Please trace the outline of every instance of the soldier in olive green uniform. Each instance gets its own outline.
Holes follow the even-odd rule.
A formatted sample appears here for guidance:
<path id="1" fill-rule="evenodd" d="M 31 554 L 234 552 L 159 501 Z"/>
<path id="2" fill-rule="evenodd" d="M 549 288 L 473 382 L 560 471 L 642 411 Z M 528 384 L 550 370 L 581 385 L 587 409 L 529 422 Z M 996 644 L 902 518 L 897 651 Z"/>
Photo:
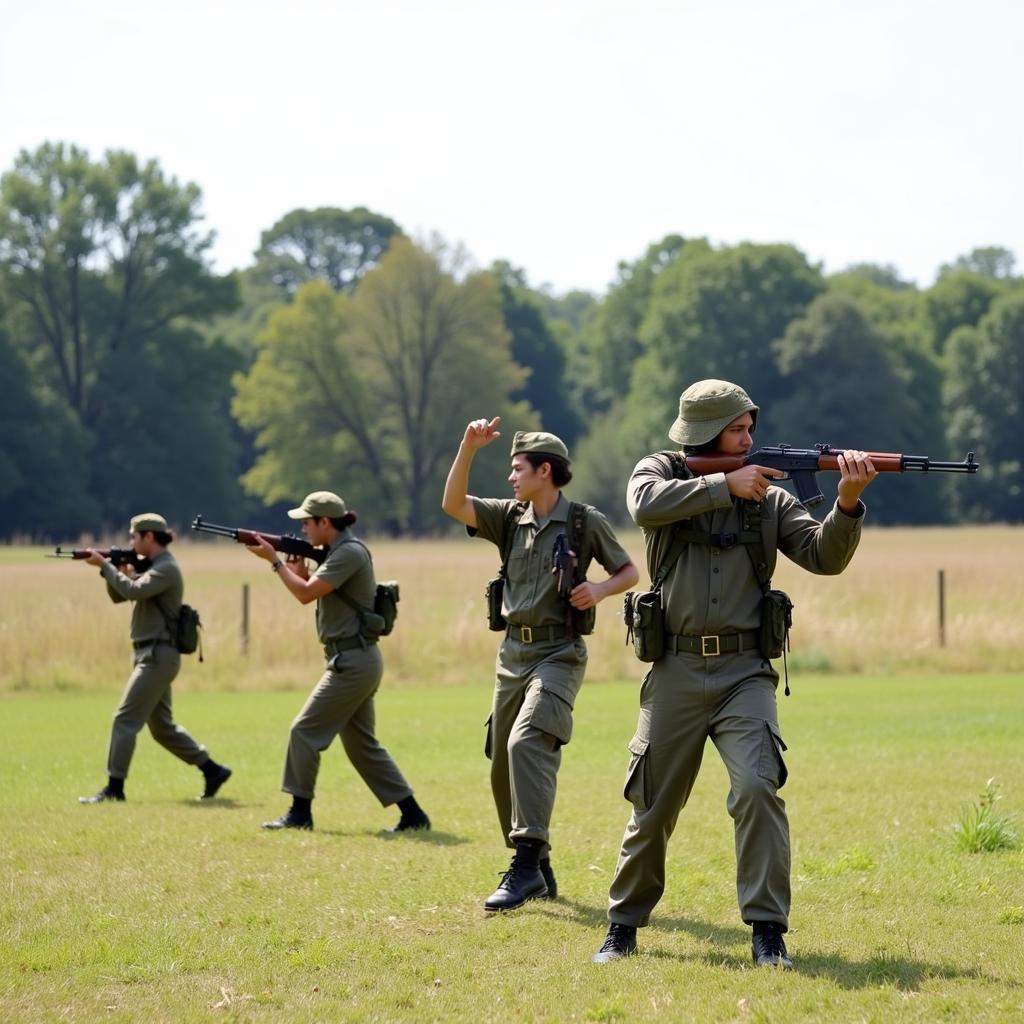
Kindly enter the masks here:
<path id="1" fill-rule="evenodd" d="M 310 577 L 302 558 L 282 562 L 276 550 L 263 539 L 249 551 L 266 560 L 300 604 L 316 603 L 316 626 L 326 663 L 325 672 L 291 727 L 281 789 L 292 796 L 292 806 L 281 818 L 264 823 L 264 829 L 313 829 L 311 808 L 322 753 L 338 735 L 353 766 L 383 806 L 398 804 L 402 818 L 391 831 L 398 832 L 431 828 L 429 820 L 393 759 L 376 739 L 374 697 L 382 680 L 383 662 L 376 636 L 363 624 L 375 604 L 376 580 L 369 549 L 350 532 L 357 514 L 348 511 L 342 498 L 329 491 L 309 493 L 300 506 L 287 512 L 290 518 L 302 520 L 302 530 L 312 545 L 327 547 L 327 558 Z"/>
<path id="2" fill-rule="evenodd" d="M 497 890 L 484 903 L 486 911 L 514 909 L 531 898 L 558 895 L 550 861 L 549 829 L 562 746 L 571 741 L 573 707 L 583 680 L 587 658 L 585 643 L 567 624 L 570 615 L 565 598 L 557 590 L 553 552 L 557 539 L 566 537 L 569 505 L 560 490 L 571 478 L 567 448 L 552 434 L 518 432 L 513 440 L 510 482 L 523 510 L 511 538 L 502 612 L 508 626 L 498 653 L 492 711 L 487 727 L 486 753 L 491 759 L 491 785 L 503 838 L 516 853 Z M 482 499 L 467 495 L 469 471 L 476 451 L 500 437 L 497 418 L 469 423 L 448 478 L 442 505 L 447 513 L 467 526 L 470 532 L 501 547 L 509 511 L 517 503 L 510 499 Z M 603 515 L 595 509 L 588 509 L 579 557 L 594 557 L 610 575 L 605 581 L 577 583 L 568 600 L 577 611 L 593 608 L 601 599 L 624 591 L 638 580 L 637 570 L 617 540 Z"/>
<path id="3" fill-rule="evenodd" d="M 610 893 L 608 936 L 593 960 L 603 962 L 628 955 L 636 949 L 636 929 L 645 925 L 665 889 L 666 846 L 699 771 L 706 739 L 711 738 L 727 768 L 731 784 L 726 808 L 734 820 L 739 906 L 744 922 L 753 927 L 753 956 L 756 964 L 792 967 L 783 939 L 790 911 L 790 838 L 785 806 L 778 793 L 787 776 L 776 706 L 777 673 L 757 649 L 763 594 L 745 544 L 735 542 L 741 534 L 744 502 L 758 502 L 769 576 L 779 551 L 811 573 L 838 574 L 847 566 L 858 544 L 865 509 L 859 497 L 876 473 L 863 452 L 846 451 L 840 458 L 841 477 L 836 505 L 820 525 L 785 491 L 769 483 L 782 472 L 750 464 L 732 473 L 677 479 L 667 455 L 651 455 L 639 461 L 628 484 L 627 499 L 631 515 L 644 532 L 649 572 L 654 580 L 680 523 L 701 536 L 683 547 L 662 588 L 667 653 L 653 664 L 642 685 L 639 723 L 632 742 L 624 797 L 633 804 Z M 758 409 L 739 386 L 708 379 L 692 386 L 681 395 L 679 416 L 668 434 L 688 455 L 710 453 L 741 454 L 750 450 Z"/>
<path id="4" fill-rule="evenodd" d="M 206 781 L 201 799 L 211 799 L 232 774 L 230 769 L 215 762 L 185 729 L 175 723 L 172 714 L 171 685 L 179 671 L 181 656 L 173 642 L 185 584 L 176 561 L 167 549 L 173 539 L 165 519 L 152 512 L 133 517 L 130 524 L 132 550 L 150 562 L 150 568 L 135 579 L 128 568 L 120 569 L 93 549 L 85 562 L 99 567 L 112 602 L 134 602 L 130 632 L 134 653 L 134 669 L 114 717 L 108 759 L 108 784 L 96 794 L 79 800 L 88 804 L 125 800 L 124 787 L 139 731 L 147 724 L 155 740 L 184 762 L 200 767 Z"/>

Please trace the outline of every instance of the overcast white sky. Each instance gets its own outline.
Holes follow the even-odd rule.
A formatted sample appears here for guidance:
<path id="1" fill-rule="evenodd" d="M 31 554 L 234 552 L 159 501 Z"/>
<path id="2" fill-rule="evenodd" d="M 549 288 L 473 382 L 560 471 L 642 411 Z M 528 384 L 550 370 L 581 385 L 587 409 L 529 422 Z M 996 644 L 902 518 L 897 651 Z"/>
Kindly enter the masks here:
<path id="1" fill-rule="evenodd" d="M 0 0 L 0 170 L 9 170 L 17 153 L 47 140 L 73 141 L 98 158 L 107 148 L 125 148 L 202 187 L 207 222 L 217 233 L 215 264 L 222 270 L 248 265 L 262 231 L 294 207 L 364 205 L 395 218 L 408 232 L 436 232 L 465 244 L 480 265 L 501 257 L 525 268 L 531 284 L 604 290 L 621 260 L 634 259 L 665 233 L 706 236 L 716 243 L 791 241 L 830 271 L 861 261 L 893 263 L 904 276 L 927 286 L 939 265 L 979 245 L 1006 245 L 1024 262 L 1021 186 L 1024 181 L 1024 4 L 1017 0 L 797 0 L 485 2 L 195 0 L 155 3 L 147 0 Z"/>

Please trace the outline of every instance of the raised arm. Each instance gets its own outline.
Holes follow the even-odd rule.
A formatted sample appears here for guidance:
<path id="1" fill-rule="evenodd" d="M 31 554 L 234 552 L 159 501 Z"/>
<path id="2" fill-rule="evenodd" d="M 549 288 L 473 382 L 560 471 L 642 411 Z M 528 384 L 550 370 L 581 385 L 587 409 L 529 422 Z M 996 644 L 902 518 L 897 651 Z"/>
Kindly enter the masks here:
<path id="1" fill-rule="evenodd" d="M 471 465 L 477 451 L 501 437 L 499 429 L 500 416 L 489 420 L 477 419 L 468 424 L 447 478 L 441 507 L 448 515 L 467 526 L 475 529 L 478 525 L 472 497 L 468 495 L 468 482 Z"/>

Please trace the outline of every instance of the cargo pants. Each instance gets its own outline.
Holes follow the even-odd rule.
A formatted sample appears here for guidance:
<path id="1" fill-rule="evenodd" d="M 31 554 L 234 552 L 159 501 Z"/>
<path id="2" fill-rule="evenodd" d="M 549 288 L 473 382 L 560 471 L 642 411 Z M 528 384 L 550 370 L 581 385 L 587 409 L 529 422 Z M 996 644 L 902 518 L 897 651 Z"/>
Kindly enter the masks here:
<path id="1" fill-rule="evenodd" d="M 187 731 L 173 721 L 171 685 L 180 670 L 181 654 L 170 644 L 162 643 L 140 645 L 134 652 L 134 667 L 114 716 L 108 755 L 107 775 L 116 779 L 126 779 L 135 748 L 137 735 L 147 724 L 154 739 L 171 753 L 186 763 L 199 766 L 210 759 L 206 749 L 195 741 Z"/>
<path id="2" fill-rule="evenodd" d="M 572 739 L 573 707 L 584 678 L 587 661 L 586 647 L 582 640 L 536 641 L 528 644 L 507 636 L 498 651 L 492 713 L 486 724 L 485 754 L 491 761 L 490 782 L 498 818 L 505 844 L 511 848 L 520 840 L 536 840 L 542 843 L 541 858 L 549 853 L 549 827 L 554 805 L 562 747 Z"/>
<path id="3" fill-rule="evenodd" d="M 639 725 L 629 745 L 630 755 L 624 795 L 633 805 L 610 890 L 609 921 L 639 927 L 647 925 L 652 911 L 664 892 L 667 844 L 697 776 L 708 737 L 714 743 L 728 771 L 730 786 L 726 808 L 734 821 L 738 902 L 744 922 L 772 921 L 787 929 L 790 904 L 790 836 L 784 801 L 777 794 L 788 775 L 782 754 L 785 748 L 778 725 L 775 690 L 778 678 L 771 666 L 756 653 L 746 652 L 705 658 L 696 654 L 669 653 L 653 665 L 642 685 Z"/>
<path id="4" fill-rule="evenodd" d="M 313 799 L 322 754 L 339 735 L 348 758 L 362 779 L 383 806 L 388 806 L 412 795 L 412 791 L 394 760 L 376 738 L 374 697 L 380 685 L 383 672 L 383 661 L 378 645 L 372 644 L 364 648 L 353 648 L 338 655 L 335 669 L 326 670 L 291 726 L 282 783 L 283 792 L 302 798 Z"/>

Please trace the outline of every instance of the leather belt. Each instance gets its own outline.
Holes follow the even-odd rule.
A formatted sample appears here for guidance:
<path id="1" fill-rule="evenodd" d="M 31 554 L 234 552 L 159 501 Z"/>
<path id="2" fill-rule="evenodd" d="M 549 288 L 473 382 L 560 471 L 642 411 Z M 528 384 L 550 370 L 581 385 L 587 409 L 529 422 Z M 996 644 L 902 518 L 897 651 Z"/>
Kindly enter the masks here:
<path id="1" fill-rule="evenodd" d="M 697 636 L 689 636 L 673 634 L 665 634 L 665 652 L 695 654 L 705 657 L 714 657 L 727 653 L 732 653 L 759 649 L 759 634 L 756 630 L 747 632 Z"/>
<path id="2" fill-rule="evenodd" d="M 545 641 L 552 641 L 564 639 L 568 636 L 566 626 L 540 626 L 536 627 L 513 625 L 508 625 L 505 636 L 527 644 Z"/>
<path id="3" fill-rule="evenodd" d="M 377 642 L 376 640 L 369 640 L 358 634 L 353 636 L 330 641 L 324 645 L 325 656 L 329 658 L 336 654 L 341 652 L 358 648 L 365 648 Z"/>

